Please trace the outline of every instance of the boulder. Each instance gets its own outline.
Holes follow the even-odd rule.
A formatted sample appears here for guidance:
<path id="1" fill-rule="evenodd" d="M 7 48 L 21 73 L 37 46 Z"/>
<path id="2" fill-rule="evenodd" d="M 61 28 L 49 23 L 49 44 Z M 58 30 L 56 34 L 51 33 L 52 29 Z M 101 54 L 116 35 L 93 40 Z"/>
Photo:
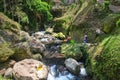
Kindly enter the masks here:
<path id="1" fill-rule="evenodd" d="M 39 39 L 34 38 L 30 41 L 29 42 L 30 49 L 32 53 L 43 53 L 45 49 L 45 45 L 42 43 L 41 42 Z"/>
<path id="2" fill-rule="evenodd" d="M 78 62 L 75 60 L 71 58 L 69 58 L 65 60 L 65 65 L 68 70 L 73 73 L 77 75 L 79 75 L 80 70 L 80 66 Z"/>
<path id="3" fill-rule="evenodd" d="M 26 32 L 24 31 L 20 31 L 20 40 L 23 41 L 27 41 L 31 39 L 30 35 Z"/>
<path id="4" fill-rule="evenodd" d="M 83 55 L 82 54 L 81 50 L 80 49 L 81 45 L 79 44 L 74 43 L 76 44 L 69 43 L 71 44 L 62 44 L 61 49 L 61 53 L 63 53 L 66 58 L 73 58 L 77 60 L 81 59 Z"/>
<path id="5" fill-rule="evenodd" d="M 25 59 L 23 60 L 18 62 L 14 65 L 13 69 L 13 73 L 15 80 L 46 80 L 48 74 L 48 70 L 46 65 L 45 65 L 41 62 L 36 60 L 30 59 Z"/>
<path id="6" fill-rule="evenodd" d="M 0 62 L 4 62 L 9 59 L 10 56 L 14 54 L 14 51 L 11 49 L 10 48 L 8 44 L 6 43 L 0 43 Z"/>
<path id="7" fill-rule="evenodd" d="M 21 28 L 20 24 L 19 24 L 16 22 L 10 19 L 2 13 L 0 13 L 0 25 L 1 23 L 0 28 L 0 34 L 4 39 L 5 40 L 9 42 L 13 42 L 11 43 L 18 41 L 19 40 L 20 32 L 20 26 Z"/>
<path id="8" fill-rule="evenodd" d="M 35 38 L 39 38 L 38 39 L 43 37 L 45 33 L 46 32 L 42 31 L 40 32 L 36 32 L 31 35 L 34 36 Z"/>
<path id="9" fill-rule="evenodd" d="M 26 42 L 20 42 L 22 43 L 15 44 L 14 49 L 15 52 L 13 56 L 11 57 L 14 59 L 18 61 L 19 60 L 21 60 L 27 58 L 31 58 L 32 57 L 31 54 L 29 46 L 30 45 Z"/>

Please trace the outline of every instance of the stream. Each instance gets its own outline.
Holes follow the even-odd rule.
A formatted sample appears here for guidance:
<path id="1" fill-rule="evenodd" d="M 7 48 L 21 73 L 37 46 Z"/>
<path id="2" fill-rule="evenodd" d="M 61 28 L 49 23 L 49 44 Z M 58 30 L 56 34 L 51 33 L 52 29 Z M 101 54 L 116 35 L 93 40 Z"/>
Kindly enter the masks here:
<path id="1" fill-rule="evenodd" d="M 77 76 L 71 73 L 65 66 L 64 61 L 65 63 L 65 58 L 63 56 L 62 57 L 60 53 L 61 47 L 61 41 L 60 43 L 59 39 L 55 39 L 51 37 L 49 36 L 51 35 L 45 34 L 44 30 L 43 32 L 40 32 L 36 34 L 38 35 L 34 34 L 33 35 L 38 37 L 38 39 L 40 35 L 40 37 L 42 36 L 41 40 L 40 38 L 41 42 L 49 43 L 50 44 L 46 44 L 46 55 L 43 61 L 49 68 L 49 72 L 48 75 L 47 80 L 83 80 L 87 75 L 86 71 L 84 67 L 81 67 L 80 70 L 79 75 Z M 55 43 L 51 45 L 49 42 L 53 42 Z M 81 61 L 80 64 L 82 63 L 83 64 Z M 54 41 L 51 41 L 52 40 Z"/>

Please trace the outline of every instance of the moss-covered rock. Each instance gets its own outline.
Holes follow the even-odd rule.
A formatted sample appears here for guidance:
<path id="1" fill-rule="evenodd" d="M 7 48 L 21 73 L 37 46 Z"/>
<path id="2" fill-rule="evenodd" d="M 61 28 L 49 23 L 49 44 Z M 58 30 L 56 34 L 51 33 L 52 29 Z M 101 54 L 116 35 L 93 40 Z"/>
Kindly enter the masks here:
<path id="1" fill-rule="evenodd" d="M 20 36 L 19 32 L 20 34 L 19 30 L 20 32 L 20 27 L 21 27 L 18 23 L 10 19 L 2 13 L 0 13 L 0 34 L 4 39 L 5 40 L 9 42 L 15 42 L 19 40 L 19 34 Z"/>
<path id="2" fill-rule="evenodd" d="M 0 62 L 3 62 L 7 60 L 8 59 L 10 59 L 8 58 L 14 54 L 14 52 L 11 47 L 11 46 L 15 45 L 12 43 L 15 43 L 20 40 L 20 28 L 21 26 L 16 22 L 10 19 L 2 13 L 0 11 Z"/>
<path id="3" fill-rule="evenodd" d="M 11 49 L 10 48 L 8 44 L 6 43 L 0 43 L 0 62 L 4 62 L 4 61 L 8 60 L 8 59 L 12 54 L 13 56 L 14 51 Z"/>
<path id="4" fill-rule="evenodd" d="M 111 14 L 109 15 L 102 20 L 103 24 L 103 30 L 105 33 L 109 33 L 113 31 L 111 30 L 114 30 L 116 26 L 116 22 L 119 18 L 120 20 L 120 14 Z"/>
<path id="5" fill-rule="evenodd" d="M 23 42 L 19 43 L 14 46 L 14 50 L 15 52 L 13 56 L 11 57 L 14 59 L 18 61 L 19 60 L 25 59 L 28 58 L 32 58 L 29 46 L 30 45 L 26 42 Z"/>
<path id="6" fill-rule="evenodd" d="M 81 2 L 78 2 L 78 4 L 72 4 L 64 8 L 63 15 L 62 17 L 55 18 L 54 20 L 56 24 L 55 23 L 54 31 L 57 32 L 64 32 L 62 33 L 67 34 L 67 31 L 71 25 L 74 20 L 75 16 L 79 10 L 81 5 Z"/>
<path id="7" fill-rule="evenodd" d="M 93 74 L 94 79 L 107 80 L 119 80 L 120 78 L 119 74 L 120 70 L 120 45 L 119 47 L 120 41 L 120 35 L 112 35 L 108 37 L 103 40 L 98 46 L 93 49 L 94 51 L 91 52 L 95 53 L 88 57 L 90 58 L 88 63 L 89 63 L 88 67 L 89 66 L 91 65 L 91 69 Z M 88 69 L 89 71 L 91 70 L 89 69 Z"/>
<path id="8" fill-rule="evenodd" d="M 61 47 L 62 51 L 61 49 L 61 53 L 63 53 L 66 58 L 73 58 L 77 60 L 81 59 L 82 55 L 82 53 L 80 49 L 80 45 L 78 44 L 79 45 L 75 44 L 74 45 L 72 44 L 63 44 Z"/>
<path id="9" fill-rule="evenodd" d="M 65 39 L 65 35 L 61 32 L 57 33 L 53 33 L 53 35 L 51 36 L 53 36 L 60 39 Z"/>
<path id="10" fill-rule="evenodd" d="M 0 22 L 1 26 L 0 29 L 8 29 L 15 32 L 16 28 L 18 30 L 20 30 L 20 28 L 21 26 L 16 22 L 10 19 L 2 13 L 0 11 Z"/>

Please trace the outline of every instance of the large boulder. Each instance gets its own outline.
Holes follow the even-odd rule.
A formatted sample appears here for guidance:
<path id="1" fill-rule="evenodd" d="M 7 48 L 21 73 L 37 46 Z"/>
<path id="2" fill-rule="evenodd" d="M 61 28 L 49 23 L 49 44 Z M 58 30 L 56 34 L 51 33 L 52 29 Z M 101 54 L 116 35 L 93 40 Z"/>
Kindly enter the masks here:
<path id="1" fill-rule="evenodd" d="M 79 44 L 75 44 L 69 43 L 71 44 L 62 44 L 61 49 L 61 53 L 63 53 L 66 58 L 73 58 L 77 60 L 81 59 L 82 57 L 83 56 L 80 48 L 82 46 Z"/>
<path id="2" fill-rule="evenodd" d="M 69 71 L 77 75 L 79 75 L 80 70 L 80 66 L 78 62 L 75 60 L 71 58 L 69 58 L 65 60 L 65 65 Z"/>
<path id="3" fill-rule="evenodd" d="M 29 46 L 32 53 L 43 53 L 45 49 L 46 48 L 44 44 L 42 43 L 41 42 L 39 39 L 34 38 L 29 41 Z"/>
<path id="4" fill-rule="evenodd" d="M 16 22 L 10 19 L 2 13 L 0 11 L 0 62 L 3 62 L 9 59 L 10 56 L 14 54 L 14 52 L 11 47 L 11 44 L 12 46 L 14 42 L 15 43 L 20 40 L 19 36 L 20 38 L 20 28 L 21 26 Z"/>
<path id="5" fill-rule="evenodd" d="M 21 61 L 20 61 L 15 64 L 13 68 L 13 74 L 15 79 L 18 80 L 46 80 L 48 73 L 48 71 L 47 66 L 46 66 L 41 62 L 36 60 L 30 59 L 26 59 Z"/>
<path id="6" fill-rule="evenodd" d="M 14 47 L 14 52 L 15 52 L 13 56 L 11 57 L 16 60 L 21 60 L 27 58 L 31 58 L 32 56 L 30 51 L 29 44 L 26 42 L 20 42 L 22 43 L 15 44 Z"/>
<path id="7" fill-rule="evenodd" d="M 20 32 L 20 27 L 21 27 L 17 22 L 13 21 L 7 17 L 2 13 L 0 13 L 0 34 L 5 40 L 13 43 L 14 42 L 18 41 L 19 40 Z"/>

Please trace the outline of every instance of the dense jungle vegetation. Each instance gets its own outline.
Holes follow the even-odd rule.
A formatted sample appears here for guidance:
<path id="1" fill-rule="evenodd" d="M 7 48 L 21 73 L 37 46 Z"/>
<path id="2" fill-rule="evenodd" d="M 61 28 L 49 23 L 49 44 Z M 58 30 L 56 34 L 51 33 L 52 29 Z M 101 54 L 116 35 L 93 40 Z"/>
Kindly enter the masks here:
<path id="1" fill-rule="evenodd" d="M 7 69 L 11 65 L 7 65 L 9 60 L 13 60 L 18 61 L 29 58 L 33 58 L 34 60 L 34 52 L 36 55 L 36 53 L 40 55 L 40 60 L 45 57 L 42 48 L 39 50 L 37 46 L 37 49 L 33 49 L 33 45 L 32 48 L 30 42 L 31 44 L 32 39 L 34 39 L 32 34 L 36 32 L 45 31 L 54 37 L 62 41 L 61 45 L 60 54 L 64 56 L 65 59 L 70 58 L 72 58 L 78 61 L 83 61 L 87 72 L 87 76 L 91 78 L 85 80 L 119 80 L 120 78 L 120 23 L 120 0 L 0 0 L 0 80 L 10 80 L 6 78 L 8 77 L 4 77 L 2 71 L 3 69 Z M 72 38 L 68 44 L 66 40 L 69 36 Z M 85 35 L 87 35 L 87 40 L 84 42 Z M 53 46 L 53 42 L 48 45 Z M 46 49 L 47 44 L 45 44 Z M 40 39 L 42 38 L 37 38 Z"/>

